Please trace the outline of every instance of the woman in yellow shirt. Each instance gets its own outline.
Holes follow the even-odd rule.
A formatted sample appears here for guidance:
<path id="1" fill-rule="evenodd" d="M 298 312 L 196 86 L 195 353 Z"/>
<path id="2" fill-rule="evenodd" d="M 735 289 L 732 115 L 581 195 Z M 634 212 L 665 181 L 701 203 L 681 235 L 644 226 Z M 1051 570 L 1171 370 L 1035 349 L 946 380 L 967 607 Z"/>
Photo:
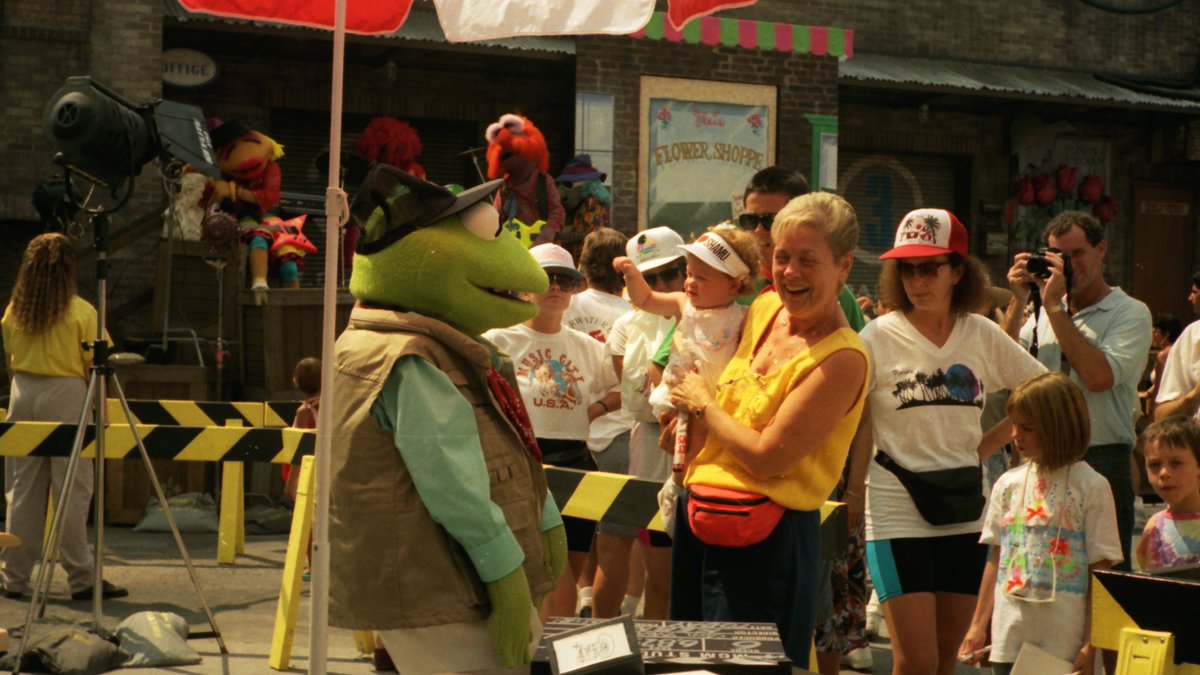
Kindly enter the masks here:
<path id="1" fill-rule="evenodd" d="M 97 337 L 96 309 L 75 294 L 75 264 L 73 243 L 63 234 L 51 233 L 35 237 L 26 248 L 10 302 L 1 320 L 11 390 L 8 420 L 77 423 L 86 402 L 88 369 L 92 360 L 89 346 Z M 28 594 L 32 571 L 41 554 L 49 487 L 54 484 L 55 503 L 59 505 L 69 457 L 9 457 L 5 463 L 5 489 L 8 499 L 7 528 L 24 542 L 19 547 L 6 549 L 2 552 L 4 595 L 12 600 Z M 94 562 L 86 540 L 86 521 L 93 488 L 93 461 L 79 461 L 62 531 L 60 560 L 67 573 L 72 600 L 84 600 L 92 597 Z M 104 597 L 127 596 L 126 589 L 103 582 Z"/>
<path id="2" fill-rule="evenodd" d="M 796 198 L 776 215 L 772 226 L 775 291 L 763 294 L 749 310 L 738 351 L 721 376 L 715 396 L 694 373 L 672 392 L 672 404 L 692 412 L 692 446 L 701 448 L 684 470 L 683 484 L 688 490 L 678 501 L 672 566 L 671 618 L 676 620 L 769 621 L 777 625 L 787 655 L 799 668 L 807 668 L 814 620 L 814 600 L 819 584 L 819 508 L 839 480 L 862 409 L 868 364 L 865 348 L 847 322 L 837 298 L 851 268 L 859 231 L 855 214 L 848 202 L 830 193 L 815 193 Z M 764 538 L 745 536 L 757 522 Z M 742 511 L 741 515 L 724 515 L 728 510 Z"/>

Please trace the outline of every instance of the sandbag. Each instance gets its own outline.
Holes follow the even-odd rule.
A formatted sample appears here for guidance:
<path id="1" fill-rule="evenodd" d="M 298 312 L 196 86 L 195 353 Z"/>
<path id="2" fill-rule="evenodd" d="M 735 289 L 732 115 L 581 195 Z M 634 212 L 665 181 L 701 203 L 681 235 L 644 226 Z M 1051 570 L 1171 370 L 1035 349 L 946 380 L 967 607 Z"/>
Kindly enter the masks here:
<path id="1" fill-rule="evenodd" d="M 145 667 L 189 665 L 200 663 L 202 657 L 186 643 L 186 639 L 189 629 L 187 621 L 175 613 L 144 611 L 130 616 L 119 624 L 116 631 L 120 649 L 129 656 L 123 667 Z"/>
<path id="2" fill-rule="evenodd" d="M 168 498 L 168 504 L 180 532 L 214 533 L 219 531 L 218 509 L 212 497 L 206 493 L 186 493 Z M 144 516 L 133 530 L 140 532 L 170 532 L 169 524 L 157 499 L 153 497 L 147 505 Z"/>
<path id="3" fill-rule="evenodd" d="M 60 627 L 54 626 L 45 631 L 34 630 L 24 654 L 20 668 L 22 672 L 47 672 L 56 675 L 93 675 L 121 667 L 127 656 L 114 644 L 79 627 Z M 16 669 L 16 649 L 0 658 L 0 669 L 7 672 Z"/>

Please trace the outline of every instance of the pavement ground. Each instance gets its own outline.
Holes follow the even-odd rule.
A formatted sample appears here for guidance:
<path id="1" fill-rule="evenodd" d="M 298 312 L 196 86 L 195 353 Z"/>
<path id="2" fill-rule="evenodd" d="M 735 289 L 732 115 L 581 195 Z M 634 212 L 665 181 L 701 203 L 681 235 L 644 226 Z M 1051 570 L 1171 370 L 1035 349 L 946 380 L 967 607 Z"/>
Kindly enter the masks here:
<path id="1" fill-rule="evenodd" d="M 286 535 L 246 536 L 246 551 L 233 566 L 216 564 L 217 534 L 184 533 L 184 540 L 229 652 L 222 656 L 214 639 L 194 639 L 188 643 L 204 657 L 199 665 L 164 669 L 141 669 L 133 672 L 189 673 L 198 675 L 275 673 L 268 664 L 287 541 Z M 207 621 L 171 534 L 134 532 L 130 527 L 105 527 L 105 579 L 129 589 L 129 597 L 104 601 L 102 627 L 110 632 L 125 618 L 140 611 L 169 611 L 186 618 L 194 632 L 209 631 Z M 327 673 L 342 675 L 365 675 L 373 672 L 370 659 L 359 657 L 351 631 L 330 627 L 327 636 Z M 70 601 L 64 573 L 57 568 L 46 613 L 48 619 L 81 623 L 91 628 L 92 601 Z M 290 672 L 308 672 L 308 583 L 296 621 Z M 30 600 L 0 599 L 0 625 L 18 631 L 24 622 Z M 842 670 L 848 675 L 858 672 L 885 675 L 891 671 L 891 651 L 886 641 L 872 638 L 873 668 L 865 671 Z M 980 670 L 959 665 L 959 675 L 979 674 Z"/>

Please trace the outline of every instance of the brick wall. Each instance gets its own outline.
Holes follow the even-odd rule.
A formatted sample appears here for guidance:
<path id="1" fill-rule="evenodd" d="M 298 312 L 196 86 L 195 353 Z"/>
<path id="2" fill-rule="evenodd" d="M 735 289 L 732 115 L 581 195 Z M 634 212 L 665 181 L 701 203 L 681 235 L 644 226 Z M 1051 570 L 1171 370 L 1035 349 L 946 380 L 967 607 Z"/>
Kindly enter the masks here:
<path id="1" fill-rule="evenodd" d="M 597 37 L 579 37 L 576 49 L 576 87 L 578 91 L 608 93 L 614 95 L 614 169 L 612 179 L 614 190 L 613 222 L 615 227 L 628 231 L 637 229 L 638 136 L 639 132 L 640 77 L 644 75 L 774 85 L 777 89 L 776 163 L 797 168 L 807 176 L 811 173 L 811 125 L 803 118 L 805 114 L 837 115 L 837 61 L 832 58 L 754 50 L 638 40 L 622 37 Z M 713 186 L 720 192 L 727 192 L 736 186 Z"/>

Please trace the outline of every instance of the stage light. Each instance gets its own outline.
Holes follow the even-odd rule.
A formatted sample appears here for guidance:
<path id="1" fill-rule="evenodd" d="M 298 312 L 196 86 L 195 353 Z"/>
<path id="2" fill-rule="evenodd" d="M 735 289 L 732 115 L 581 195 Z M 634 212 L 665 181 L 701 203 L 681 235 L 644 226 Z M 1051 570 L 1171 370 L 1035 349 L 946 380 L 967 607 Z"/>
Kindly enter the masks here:
<path id="1" fill-rule="evenodd" d="M 115 188 L 139 173 L 144 165 L 157 157 L 179 160 L 214 178 L 220 178 L 202 110 L 195 106 L 160 100 L 137 106 L 87 76 L 69 77 L 46 105 L 43 121 L 43 136 L 56 153 L 55 162 L 95 182 Z"/>

